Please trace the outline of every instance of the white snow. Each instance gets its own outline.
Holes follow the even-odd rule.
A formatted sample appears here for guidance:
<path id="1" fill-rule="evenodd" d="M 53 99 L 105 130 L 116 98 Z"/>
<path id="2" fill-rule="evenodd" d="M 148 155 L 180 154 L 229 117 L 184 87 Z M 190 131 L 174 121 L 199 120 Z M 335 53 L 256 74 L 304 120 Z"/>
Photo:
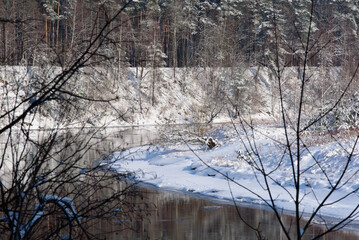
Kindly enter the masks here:
<path id="1" fill-rule="evenodd" d="M 237 201 L 248 202 L 265 205 L 265 201 L 269 201 L 269 194 L 264 188 L 263 178 L 258 172 L 254 175 L 253 167 L 255 163 L 249 164 L 245 161 L 251 153 L 245 152 L 244 143 L 249 147 L 247 143 L 240 140 L 244 138 L 244 134 L 241 130 L 239 137 L 229 123 L 206 134 L 217 139 L 218 144 L 214 149 L 210 149 L 203 145 L 171 144 L 163 146 L 142 146 L 115 153 L 111 166 L 121 172 L 132 172 L 137 179 L 157 186 L 164 189 L 173 189 L 193 192 L 219 198 L 232 199 L 230 188 L 233 192 L 233 196 Z M 353 143 L 353 139 L 340 140 L 340 144 L 333 142 L 310 146 L 308 151 L 303 151 L 301 161 L 302 176 L 301 185 L 301 194 L 302 200 L 299 208 L 305 213 L 311 213 L 330 190 L 339 177 Z M 292 170 L 287 153 L 283 154 L 284 151 L 280 143 L 284 141 L 282 127 L 258 126 L 258 131 L 249 134 L 256 138 L 256 144 L 267 173 L 273 170 L 269 184 L 275 199 L 275 203 L 278 208 L 290 211 L 294 211 L 295 190 L 293 181 Z M 343 182 L 326 203 L 331 203 L 322 208 L 319 213 L 322 216 L 327 216 L 337 218 L 342 218 L 349 214 L 359 203 L 359 198 L 356 190 L 359 186 L 358 172 L 359 168 L 359 160 L 356 150 L 348 171 L 348 177 L 344 177 Z M 314 161 L 312 154 L 325 170 L 327 177 Z M 339 202 L 334 202 L 353 191 L 355 192 Z M 238 184 L 228 181 L 225 175 L 235 180 Z M 205 164 L 210 165 L 213 169 L 209 168 Z M 278 182 L 281 186 L 273 182 Z"/>
<path id="2" fill-rule="evenodd" d="M 205 69 L 201 68 L 172 68 L 157 68 L 154 96 L 152 96 L 153 68 L 123 68 L 119 78 L 113 69 L 93 68 L 84 68 L 67 83 L 73 92 L 80 95 L 84 94 L 95 99 L 115 99 L 109 105 L 86 101 L 80 101 L 76 103 L 82 113 L 75 113 L 69 112 L 65 120 L 60 117 L 64 104 L 51 101 L 44 103 L 40 111 L 30 112 L 24 120 L 25 126 L 32 129 L 74 128 L 84 126 L 88 127 L 101 126 L 124 126 L 201 123 L 211 121 L 215 123 L 229 121 L 226 101 L 216 102 L 208 82 L 212 78 L 222 82 L 224 88 L 220 91 L 226 91 L 230 96 L 231 86 L 234 80 L 230 68 Z M 0 108 L 4 111 L 17 107 L 14 115 L 19 116 L 38 96 L 32 96 L 38 90 L 35 80 L 44 78 L 51 81 L 63 69 L 53 66 L 44 67 L 4 66 L 0 68 Z M 257 74 L 257 69 L 243 70 L 243 77 L 250 82 L 256 75 L 260 78 L 261 94 L 261 99 L 266 101 L 263 112 L 269 111 L 270 90 L 268 74 L 266 70 L 262 70 Z M 3 118 L 1 123 L 5 126 L 7 118 Z M 94 85 L 98 86 L 94 92 Z M 28 101 L 22 102 L 31 96 Z"/>

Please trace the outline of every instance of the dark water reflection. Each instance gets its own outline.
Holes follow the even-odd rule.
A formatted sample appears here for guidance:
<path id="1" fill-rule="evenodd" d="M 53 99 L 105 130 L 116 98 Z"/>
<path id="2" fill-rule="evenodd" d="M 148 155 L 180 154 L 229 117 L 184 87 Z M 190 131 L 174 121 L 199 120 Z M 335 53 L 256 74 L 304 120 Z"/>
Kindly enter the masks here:
<path id="1" fill-rule="evenodd" d="M 105 230 L 113 232 L 106 235 L 106 239 L 207 239 L 257 239 L 256 233 L 241 221 L 233 205 L 217 203 L 183 193 L 164 192 L 151 189 L 144 189 L 144 197 L 150 206 L 150 216 L 146 219 L 131 222 L 133 230 L 127 230 L 120 232 L 115 232 L 117 227 L 120 229 L 123 222 L 129 223 L 131 219 L 123 219 L 113 218 L 112 221 L 102 225 L 106 225 Z M 260 228 L 265 239 L 287 239 L 281 231 L 274 214 L 264 209 L 240 207 L 239 210 L 243 218 L 250 224 L 257 227 L 260 223 Z M 321 239 L 334 240 L 350 240 L 359 239 L 359 234 L 352 233 L 345 231 L 341 231 L 330 234 Z M 310 239 L 317 233 L 321 231 L 322 227 L 316 226 L 310 229 L 303 239 Z M 293 219 L 288 216 L 283 216 L 288 226 Z M 293 239 L 296 237 L 292 234 Z"/>

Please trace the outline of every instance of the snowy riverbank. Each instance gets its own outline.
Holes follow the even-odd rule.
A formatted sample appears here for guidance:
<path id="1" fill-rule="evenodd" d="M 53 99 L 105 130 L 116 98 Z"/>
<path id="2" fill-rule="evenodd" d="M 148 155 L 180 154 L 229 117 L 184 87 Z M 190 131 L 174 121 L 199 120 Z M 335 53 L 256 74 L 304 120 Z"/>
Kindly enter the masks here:
<path id="1" fill-rule="evenodd" d="M 145 146 L 132 148 L 122 152 L 115 152 L 110 166 L 120 172 L 132 172 L 137 179 L 157 186 L 161 188 L 188 191 L 219 198 L 232 199 L 231 190 L 235 199 L 242 202 L 248 202 L 265 205 L 264 200 L 269 202 L 269 196 L 263 185 L 263 176 L 255 175 L 250 164 L 244 160 L 246 156 L 243 143 L 240 139 L 244 137 L 243 131 L 239 131 L 239 135 L 229 123 L 211 131 L 207 135 L 217 139 L 218 144 L 214 149 L 210 149 L 205 145 L 178 143 L 168 144 L 160 146 Z M 344 167 L 344 161 L 354 141 L 349 138 L 338 143 L 332 142 L 309 147 L 308 151 L 302 152 L 301 163 L 302 174 L 301 195 L 301 210 L 305 213 L 311 213 L 331 189 L 330 184 L 334 183 L 340 176 L 341 171 Z M 283 128 L 262 126 L 254 133 L 257 147 L 266 169 L 271 173 L 271 179 L 270 185 L 277 208 L 291 211 L 295 210 L 294 200 L 295 192 L 291 167 L 287 154 L 283 152 L 281 144 L 283 140 Z M 331 196 L 319 213 L 324 216 L 343 218 L 359 205 L 359 198 L 357 192 L 359 181 L 357 177 L 359 169 L 359 159 L 355 152 L 348 171 L 348 178 L 344 178 L 338 189 Z M 223 175 L 227 175 L 237 183 L 229 182 Z M 336 203 L 336 201 L 349 194 L 347 198 Z M 319 166 L 326 169 L 324 175 Z M 320 164 L 313 163 L 315 158 Z M 320 222 L 319 217 L 315 221 Z M 357 216 L 353 214 L 353 219 Z M 208 164 L 212 169 L 205 165 Z"/>

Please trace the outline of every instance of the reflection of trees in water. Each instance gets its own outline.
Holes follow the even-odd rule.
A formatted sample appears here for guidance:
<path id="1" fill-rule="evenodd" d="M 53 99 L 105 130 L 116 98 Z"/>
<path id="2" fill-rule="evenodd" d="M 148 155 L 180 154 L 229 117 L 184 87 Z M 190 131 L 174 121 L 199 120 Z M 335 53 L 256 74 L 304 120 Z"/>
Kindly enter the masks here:
<path id="1" fill-rule="evenodd" d="M 130 239 L 144 239 L 148 237 L 150 239 L 257 239 L 254 231 L 241 221 L 236 212 L 234 206 L 220 204 L 193 197 L 190 195 L 165 192 L 160 192 L 153 190 L 145 190 L 144 197 L 149 204 L 151 216 L 143 221 L 132 222 L 134 228 L 136 232 L 125 231 L 117 235 L 112 235 L 113 239 L 119 238 Z M 287 239 L 282 232 L 274 214 L 268 211 L 260 209 L 240 207 L 240 212 L 247 221 L 254 226 L 260 226 L 266 239 Z M 326 239 L 332 240 L 345 239 L 347 240 L 359 238 L 356 234 L 343 231 L 334 232 L 326 236 Z M 321 231 L 322 227 L 318 226 L 314 226 L 305 234 L 304 239 L 311 239 L 311 233 Z M 289 225 L 293 221 L 293 217 L 284 215 L 283 216 L 284 221 Z M 122 219 L 116 218 L 115 223 L 120 223 Z M 291 236 L 294 237 L 294 228 Z"/>

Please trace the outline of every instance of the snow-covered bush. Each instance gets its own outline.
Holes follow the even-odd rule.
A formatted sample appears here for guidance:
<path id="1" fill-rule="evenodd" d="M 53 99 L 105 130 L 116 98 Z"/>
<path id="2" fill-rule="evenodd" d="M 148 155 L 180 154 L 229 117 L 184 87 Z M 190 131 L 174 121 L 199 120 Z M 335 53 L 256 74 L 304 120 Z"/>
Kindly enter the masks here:
<path id="1" fill-rule="evenodd" d="M 342 99 L 342 100 L 333 110 L 329 112 L 322 118 L 312 126 L 312 129 L 321 131 L 332 130 L 347 130 L 354 129 L 358 128 L 359 124 L 359 92 L 354 92 L 354 93 Z M 325 113 L 333 107 L 333 102 L 328 102 L 325 106 L 321 113 Z M 315 117 L 308 120 L 310 122 L 315 120 Z"/>

